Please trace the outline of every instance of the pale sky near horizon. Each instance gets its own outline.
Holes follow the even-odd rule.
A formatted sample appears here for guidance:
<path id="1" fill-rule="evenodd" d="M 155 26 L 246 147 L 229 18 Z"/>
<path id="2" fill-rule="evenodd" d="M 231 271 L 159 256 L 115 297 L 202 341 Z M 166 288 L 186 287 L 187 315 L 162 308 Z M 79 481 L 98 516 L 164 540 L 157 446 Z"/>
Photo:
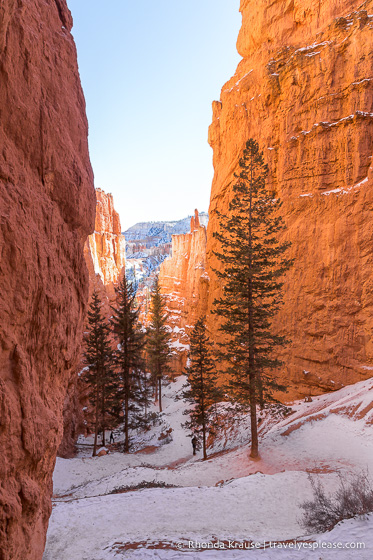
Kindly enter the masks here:
<path id="1" fill-rule="evenodd" d="M 207 212 L 213 175 L 212 151 L 207 142 L 208 127 L 212 118 L 211 102 L 219 98 L 222 86 L 234 73 L 240 58 L 236 50 L 236 41 L 241 22 L 238 0 L 191 0 L 187 1 L 161 0 L 67 0 L 74 19 L 73 35 L 77 44 L 79 68 L 87 106 L 90 154 L 95 177 L 95 186 L 113 194 L 115 207 L 120 215 L 123 231 L 139 221 L 176 220 L 192 214 L 195 208 Z"/>

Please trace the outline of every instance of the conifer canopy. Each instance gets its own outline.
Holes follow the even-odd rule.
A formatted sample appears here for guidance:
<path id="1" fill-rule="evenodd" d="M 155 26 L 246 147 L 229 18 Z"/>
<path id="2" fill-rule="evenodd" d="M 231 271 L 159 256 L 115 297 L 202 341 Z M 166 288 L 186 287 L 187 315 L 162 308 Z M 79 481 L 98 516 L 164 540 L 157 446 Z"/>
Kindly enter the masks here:
<path id="1" fill-rule="evenodd" d="M 129 452 L 129 430 L 142 427 L 144 420 L 143 416 L 148 404 L 144 399 L 148 400 L 144 367 L 143 353 L 144 343 L 144 335 L 138 322 L 139 310 L 136 306 L 136 295 L 131 283 L 130 284 L 124 276 L 116 288 L 116 305 L 112 306 L 113 314 L 111 321 L 113 330 L 117 345 L 115 352 L 115 361 L 118 380 L 118 389 L 113 402 L 113 409 L 119 417 L 123 417 L 124 425 L 124 452 Z"/>
<path id="2" fill-rule="evenodd" d="M 201 317 L 196 323 L 190 335 L 190 349 L 188 355 L 188 365 L 186 372 L 188 379 L 188 383 L 183 386 L 182 398 L 194 406 L 185 412 L 190 415 L 190 420 L 183 425 L 190 429 L 195 436 L 202 436 L 203 459 L 207 459 L 207 435 L 214 433 L 217 418 L 213 406 L 221 397 L 221 392 L 217 386 L 217 373 L 215 367 L 211 349 L 211 343 L 206 332 L 205 317 Z"/>
<path id="3" fill-rule="evenodd" d="M 214 253 L 222 265 L 222 270 L 214 270 L 222 284 L 222 295 L 214 301 L 214 313 L 221 317 L 220 329 L 224 336 L 220 345 L 220 354 L 226 365 L 226 371 L 229 375 L 229 394 L 232 401 L 245 405 L 250 404 L 252 439 L 251 457 L 256 458 L 258 453 L 256 405 L 259 401 L 262 405 L 272 399 L 273 390 L 284 390 L 271 375 L 271 371 L 282 364 L 274 355 L 275 348 L 287 344 L 286 338 L 273 331 L 272 320 L 282 304 L 283 276 L 293 262 L 285 254 L 291 243 L 279 241 L 279 233 L 286 227 L 280 215 L 281 201 L 266 186 L 268 169 L 256 140 L 249 139 L 239 161 L 240 173 L 235 175 L 237 180 L 233 187 L 233 198 L 229 204 L 229 212 L 227 216 L 218 212 L 221 230 L 213 233 L 221 248 Z"/>
<path id="4" fill-rule="evenodd" d="M 113 365 L 113 353 L 110 338 L 110 330 L 108 322 L 102 311 L 102 304 L 98 294 L 95 290 L 92 295 L 92 299 L 88 311 L 88 321 L 87 332 L 85 336 L 85 345 L 84 356 L 87 366 L 82 376 L 82 381 L 88 385 L 88 397 L 93 406 L 95 412 L 94 419 L 95 434 L 94 439 L 93 456 L 96 456 L 98 432 L 100 426 L 103 436 L 103 445 L 105 445 L 105 429 L 108 425 L 109 403 L 112 395 L 115 390 L 113 383 L 114 378 Z"/>
<path id="5" fill-rule="evenodd" d="M 156 395 L 158 396 L 159 406 L 160 413 L 162 410 L 162 381 L 165 375 L 170 372 L 169 362 L 171 357 L 170 346 L 170 335 L 167 323 L 168 318 L 165 301 L 160 289 L 159 282 L 157 277 L 154 282 L 151 295 L 150 314 L 150 321 L 147 332 L 147 339 L 146 346 L 148 366 L 151 372 Z"/>

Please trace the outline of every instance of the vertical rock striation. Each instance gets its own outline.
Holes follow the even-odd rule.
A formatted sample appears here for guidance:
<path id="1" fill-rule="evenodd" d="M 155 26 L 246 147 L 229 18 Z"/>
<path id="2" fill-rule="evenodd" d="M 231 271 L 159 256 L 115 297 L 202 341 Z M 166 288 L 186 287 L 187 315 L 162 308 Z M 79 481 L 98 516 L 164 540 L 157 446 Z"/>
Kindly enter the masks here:
<path id="1" fill-rule="evenodd" d="M 223 87 L 220 100 L 213 103 L 213 121 L 209 130 L 209 141 L 212 147 L 215 171 L 210 202 L 207 248 L 208 271 L 210 276 L 209 309 L 220 288 L 212 268 L 221 266 L 212 253 L 217 243 L 211 233 L 219 228 L 216 211 L 227 212 L 239 156 L 247 139 L 252 137 L 259 141 L 269 165 L 268 184 L 284 202 L 282 213 L 288 228 L 283 236 L 293 243 L 290 253 L 296 263 L 287 275 L 284 307 L 275 320 L 276 329 L 289 337 L 293 342 L 284 352 L 286 367 L 278 374 L 291 385 L 294 397 L 309 391 L 329 390 L 371 375 L 373 368 L 373 244 L 371 224 L 373 217 L 372 157 L 373 153 L 373 58 L 373 2 L 357 0 L 279 0 L 268 3 L 264 0 L 241 0 L 242 24 L 237 43 L 238 51 L 243 57 L 234 75 Z M 211 328 L 218 337 L 216 324 L 210 319 Z"/>
<path id="2" fill-rule="evenodd" d="M 62 407 L 68 381 L 76 366 L 88 293 L 88 276 L 83 254 L 83 246 L 87 235 L 93 231 L 95 206 L 92 171 L 88 153 L 85 105 L 78 72 L 75 44 L 71 35 L 72 18 L 64 0 L 42 0 L 28 1 L 3 0 L 0 8 L 0 311 L 0 557 L 5 560 L 41 560 L 48 521 L 51 510 L 52 476 L 57 449 L 62 435 Z"/>
<path id="3" fill-rule="evenodd" d="M 88 247 L 94 267 L 94 273 L 98 274 L 107 290 L 113 291 L 113 285 L 117 283 L 125 263 L 125 238 L 121 231 L 120 217 L 114 208 L 113 198 L 112 194 L 106 194 L 102 189 L 96 189 L 97 205 L 96 209 L 95 232 L 88 239 Z M 90 285 L 94 285 L 94 278 L 90 270 Z M 85 257 L 89 260 L 88 250 Z"/>
<path id="4" fill-rule="evenodd" d="M 172 332 L 172 348 L 174 353 L 173 370 L 177 373 L 181 373 L 186 361 L 186 354 L 189 347 L 188 332 L 198 318 L 206 312 L 208 281 L 208 277 L 205 270 L 206 258 L 206 226 L 200 225 L 198 211 L 195 209 L 195 215 L 191 219 L 191 233 L 172 235 L 172 256 L 163 261 L 160 268 L 159 279 L 162 293 L 166 296 L 167 304 L 167 309 L 169 313 L 169 326 Z"/>

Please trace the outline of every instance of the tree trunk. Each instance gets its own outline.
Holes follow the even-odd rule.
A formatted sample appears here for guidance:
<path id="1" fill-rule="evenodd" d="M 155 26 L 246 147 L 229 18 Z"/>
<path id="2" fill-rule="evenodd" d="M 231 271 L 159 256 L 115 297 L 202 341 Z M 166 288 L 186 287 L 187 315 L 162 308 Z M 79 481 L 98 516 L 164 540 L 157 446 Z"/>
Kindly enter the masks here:
<path id="1" fill-rule="evenodd" d="M 258 374 L 257 382 L 259 395 L 259 399 L 260 409 L 263 410 L 264 408 L 264 400 L 263 385 L 262 378 L 260 374 Z"/>
<path id="2" fill-rule="evenodd" d="M 125 391 L 125 404 L 124 425 L 124 432 L 125 436 L 124 449 L 124 453 L 128 453 L 129 451 L 129 431 L 128 427 L 129 421 L 129 387 L 128 378 L 129 372 L 126 372 Z"/>
<path id="3" fill-rule="evenodd" d="M 202 363 L 201 361 L 200 367 L 200 371 L 201 391 L 201 400 L 202 422 L 203 444 L 203 460 L 207 460 L 206 445 L 206 425 L 205 412 L 204 399 L 203 368 Z"/>
<path id="4" fill-rule="evenodd" d="M 102 444 L 105 448 L 105 432 L 106 428 L 105 421 L 105 388 L 103 385 L 102 390 L 102 435 Z"/>
<path id="5" fill-rule="evenodd" d="M 158 383 L 159 401 L 159 412 L 162 412 L 162 394 L 161 392 L 162 380 L 161 376 L 159 376 Z"/>
<path id="6" fill-rule="evenodd" d="M 147 391 L 148 389 L 148 385 L 147 374 L 145 373 L 144 383 L 145 397 L 144 414 L 144 418 L 146 422 L 147 420 L 147 413 L 148 415 L 147 408 L 147 402 L 148 395 Z"/>
<path id="7" fill-rule="evenodd" d="M 258 458 L 259 455 L 258 450 L 258 440 L 257 423 L 256 406 L 255 383 L 255 376 L 254 372 L 249 372 L 250 386 L 250 407 L 251 429 L 251 448 L 250 457 L 254 459 Z"/>
<path id="8" fill-rule="evenodd" d="M 96 456 L 97 448 L 98 430 L 99 410 L 99 388 L 97 383 L 96 388 L 96 392 L 95 421 L 95 436 L 94 438 L 93 457 Z"/>
<path id="9" fill-rule="evenodd" d="M 203 428 L 202 426 L 203 434 L 203 460 L 207 460 L 206 442 L 206 431 L 205 422 L 203 419 Z"/>
<path id="10" fill-rule="evenodd" d="M 156 378 L 154 386 L 154 403 L 155 405 L 158 401 L 158 381 Z"/>
<path id="11" fill-rule="evenodd" d="M 253 309 L 253 295 L 252 278 L 250 275 L 249 282 L 248 306 L 249 332 L 249 350 L 248 363 L 249 369 L 248 373 L 249 379 L 249 391 L 251 426 L 251 446 L 250 457 L 254 459 L 258 458 L 258 436 L 257 429 L 256 406 L 256 384 L 255 361 L 254 354 L 255 350 L 254 345 L 254 332 Z M 250 268 L 252 271 L 252 197 L 253 175 L 253 157 L 251 154 L 251 164 L 250 195 L 249 218 L 249 250 Z"/>

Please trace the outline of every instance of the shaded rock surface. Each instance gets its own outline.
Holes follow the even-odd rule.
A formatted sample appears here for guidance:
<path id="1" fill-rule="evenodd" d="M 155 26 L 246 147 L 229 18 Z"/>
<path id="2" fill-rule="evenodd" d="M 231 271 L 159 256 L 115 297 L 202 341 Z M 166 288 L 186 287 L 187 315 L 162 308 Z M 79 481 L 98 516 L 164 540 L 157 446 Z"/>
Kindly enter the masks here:
<path id="1" fill-rule="evenodd" d="M 213 254 L 217 242 L 211 234 L 219 228 L 216 211 L 227 213 L 239 157 L 247 138 L 254 137 L 261 145 L 270 169 L 268 184 L 284 202 L 282 212 L 288 228 L 283 237 L 293 243 L 289 255 L 295 259 L 295 265 L 286 276 L 285 305 L 275 320 L 276 330 L 286 335 L 293 342 L 281 355 L 287 364 L 279 373 L 280 378 L 292 387 L 286 398 L 332 389 L 371 376 L 373 368 L 372 330 L 373 326 L 373 250 L 371 222 L 373 215 L 372 163 L 373 147 L 373 15 L 373 2 L 356 0 L 317 0 L 288 1 L 242 0 L 240 8 L 243 20 L 237 46 L 243 58 L 234 75 L 223 87 L 220 100 L 213 103 L 213 120 L 209 130 L 209 141 L 213 149 L 214 173 L 209 213 L 210 219 L 207 231 L 207 270 L 211 279 L 208 309 L 212 308 L 213 299 L 219 295 L 220 285 L 211 268 L 222 267 Z M 218 339 L 217 320 L 210 316 L 209 326 Z"/>
<path id="2" fill-rule="evenodd" d="M 0 7 L 0 348 L 0 557 L 5 560 L 41 560 L 48 521 L 51 510 L 52 476 L 57 449 L 62 435 L 62 408 L 68 382 L 76 368 L 88 294 L 88 276 L 83 254 L 83 246 L 87 235 L 93 231 L 95 200 L 92 171 L 88 153 L 85 103 L 79 79 L 75 44 L 71 35 L 72 19 L 65 0 L 24 2 L 3 0 Z"/>

